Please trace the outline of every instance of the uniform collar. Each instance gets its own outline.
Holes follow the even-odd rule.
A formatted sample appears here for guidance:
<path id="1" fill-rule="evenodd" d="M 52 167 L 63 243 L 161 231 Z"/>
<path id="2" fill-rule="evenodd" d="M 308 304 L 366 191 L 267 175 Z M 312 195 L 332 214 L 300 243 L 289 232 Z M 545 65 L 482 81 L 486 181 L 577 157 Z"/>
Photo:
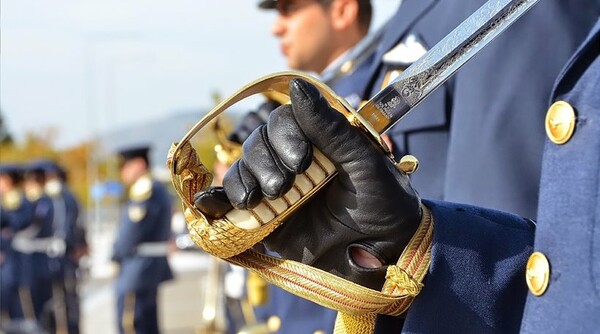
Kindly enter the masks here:
<path id="1" fill-rule="evenodd" d="M 151 197 L 152 191 L 152 179 L 149 173 L 143 175 L 135 181 L 132 185 L 129 190 L 129 199 L 136 201 L 142 201 L 146 200 Z"/>
<path id="2" fill-rule="evenodd" d="M 413 24 L 415 22 L 440 1 L 438 0 L 405 0 L 399 7 L 397 11 L 388 22 L 378 50 L 379 57 L 376 59 L 381 59 L 381 56 L 397 44 L 408 31 Z"/>
<path id="3" fill-rule="evenodd" d="M 343 75 L 347 75 L 351 71 L 357 67 L 366 58 L 374 52 L 376 47 L 379 43 L 385 29 L 386 28 L 382 27 L 376 31 L 367 35 L 352 47 L 345 52 L 328 65 L 326 69 L 321 73 L 320 78 L 324 83 L 328 84 Z"/>
<path id="4" fill-rule="evenodd" d="M 600 43 L 600 17 L 594 25 L 583 43 L 579 47 L 567 63 L 567 65 L 562 69 L 555 82 L 555 85 L 552 91 L 550 105 L 559 95 L 563 94 L 570 89 L 569 85 L 578 80 L 568 80 L 571 72 L 577 66 L 577 62 L 582 60 L 587 61 L 593 60 L 596 56 L 586 57 L 582 57 L 583 53 L 594 52 L 593 48 L 597 48 L 598 43 Z M 573 75 L 572 78 L 578 78 L 578 75 Z"/>
<path id="5" fill-rule="evenodd" d="M 49 195 L 49 196 L 54 197 L 58 196 L 61 192 L 63 187 L 61 182 L 59 180 L 53 179 L 47 181 L 44 187 L 45 192 Z"/>

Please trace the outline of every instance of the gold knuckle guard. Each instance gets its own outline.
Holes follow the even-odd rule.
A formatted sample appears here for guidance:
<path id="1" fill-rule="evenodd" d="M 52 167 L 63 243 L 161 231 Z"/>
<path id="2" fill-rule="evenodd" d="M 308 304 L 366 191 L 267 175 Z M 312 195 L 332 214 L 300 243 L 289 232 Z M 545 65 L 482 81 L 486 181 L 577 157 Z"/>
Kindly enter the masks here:
<path id="1" fill-rule="evenodd" d="M 280 72 L 259 79 L 247 85 L 217 106 L 203 118 L 178 142 L 172 144 L 167 157 L 167 166 L 170 171 L 174 188 L 182 201 L 185 218 L 193 241 L 208 253 L 256 272 L 263 278 L 294 294 L 340 312 L 336 324 L 336 333 L 366 333 L 365 328 L 373 328 L 375 313 L 398 315 L 405 312 L 418 292 L 430 262 L 431 243 L 433 227 L 433 220 L 425 207 L 421 224 L 393 270 L 389 271 L 386 283 L 381 291 L 372 290 L 316 268 L 295 261 L 268 256 L 250 249 L 280 225 L 308 199 L 336 175 L 335 167 L 322 153 L 315 149 L 312 163 L 306 172 L 297 176 L 293 188 L 281 198 L 273 201 L 264 199 L 255 209 L 247 211 L 234 209 L 219 219 L 213 219 L 194 207 L 194 194 L 211 186 L 213 176 L 200 160 L 190 141 L 195 134 L 228 108 L 245 98 L 259 93 L 289 98 L 289 82 L 295 78 L 301 78 L 316 86 L 332 107 L 344 115 L 350 123 L 368 133 L 373 141 L 389 154 L 387 147 L 377 132 L 344 100 L 336 95 L 329 87 L 312 77 L 298 72 Z"/>
<path id="2" fill-rule="evenodd" d="M 190 234 L 195 243 L 208 252 L 222 258 L 228 258 L 244 252 L 260 241 L 275 229 L 292 213 L 332 178 L 336 173 L 335 168 L 331 162 L 316 149 L 312 164 L 305 173 L 299 175 L 292 189 L 279 200 L 263 200 L 259 206 L 249 211 L 234 209 L 219 219 L 213 219 L 205 215 L 194 206 L 194 194 L 210 186 L 213 178 L 207 167 L 203 165 L 190 142 L 194 135 L 227 109 L 243 99 L 257 94 L 276 95 L 282 101 L 282 96 L 289 96 L 289 82 L 295 78 L 301 78 L 316 86 L 332 107 L 345 115 L 352 124 L 361 125 L 358 114 L 343 99 L 339 97 L 327 86 L 311 76 L 296 72 L 280 72 L 259 79 L 247 85 L 217 106 L 195 125 L 183 138 L 180 142 L 172 144 L 167 160 L 167 165 L 171 173 L 173 186 L 183 202 L 183 207 Z"/>

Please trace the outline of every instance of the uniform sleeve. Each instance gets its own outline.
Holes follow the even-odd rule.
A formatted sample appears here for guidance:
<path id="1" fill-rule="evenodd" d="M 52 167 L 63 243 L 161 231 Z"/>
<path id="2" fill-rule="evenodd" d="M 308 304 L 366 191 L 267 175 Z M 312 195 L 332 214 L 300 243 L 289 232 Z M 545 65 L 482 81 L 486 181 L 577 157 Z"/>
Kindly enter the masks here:
<path id="1" fill-rule="evenodd" d="M 471 206 L 441 202 L 423 201 L 432 211 L 435 223 L 431 265 L 424 281 L 424 288 L 414 302 L 408 312 L 404 327 L 405 332 L 443 332 L 449 328 L 461 333 L 497 333 L 518 332 L 527 290 L 525 280 L 525 265 L 533 246 L 535 224 L 530 220 L 510 214 Z"/>
<path id="2" fill-rule="evenodd" d="M 81 236 L 81 231 L 82 227 L 80 222 L 79 205 L 77 200 L 72 193 L 67 193 L 64 198 L 65 198 L 66 212 L 66 220 L 65 233 L 68 247 L 70 248 L 79 246 L 83 242 L 80 240 Z"/>

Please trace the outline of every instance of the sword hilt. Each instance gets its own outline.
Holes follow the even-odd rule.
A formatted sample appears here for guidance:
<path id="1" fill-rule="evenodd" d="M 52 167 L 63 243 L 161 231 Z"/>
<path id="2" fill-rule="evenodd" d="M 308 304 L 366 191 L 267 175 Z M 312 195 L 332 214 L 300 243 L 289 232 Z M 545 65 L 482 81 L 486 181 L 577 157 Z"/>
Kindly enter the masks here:
<path id="1" fill-rule="evenodd" d="M 345 115 L 351 124 L 363 129 L 384 152 L 390 153 L 379 135 L 344 99 L 336 95 L 328 86 L 311 76 L 297 72 L 280 72 L 261 78 L 247 85 L 214 108 L 185 135 L 181 141 L 172 145 L 167 160 L 167 165 L 171 173 L 173 186 L 181 199 L 190 235 L 194 242 L 206 251 L 221 258 L 228 258 L 242 253 L 261 241 L 333 178 L 337 172 L 334 164 L 317 149 L 313 150 L 313 161 L 305 172 L 296 176 L 293 186 L 283 197 L 273 200 L 263 199 L 259 205 L 249 210 L 233 209 L 220 218 L 214 219 L 206 215 L 194 206 L 194 194 L 209 187 L 212 181 L 212 175 L 202 163 L 189 141 L 196 133 L 228 108 L 243 99 L 256 94 L 275 92 L 289 96 L 289 83 L 292 79 L 300 78 L 314 85 L 333 108 Z"/>

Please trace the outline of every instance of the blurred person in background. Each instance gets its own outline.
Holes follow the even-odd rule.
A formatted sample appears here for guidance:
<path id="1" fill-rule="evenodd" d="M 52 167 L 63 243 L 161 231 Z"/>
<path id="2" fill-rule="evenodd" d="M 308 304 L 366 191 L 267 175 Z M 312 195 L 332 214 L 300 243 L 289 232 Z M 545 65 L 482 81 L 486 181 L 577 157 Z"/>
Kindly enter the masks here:
<path id="1" fill-rule="evenodd" d="M 60 333 L 79 333 L 79 326 L 80 314 L 78 288 L 78 275 L 79 261 L 87 252 L 87 242 L 85 236 L 85 230 L 81 221 L 79 202 L 67 184 L 67 171 L 53 160 L 45 160 L 40 162 L 45 172 L 46 178 L 45 191 L 52 200 L 54 208 L 54 237 L 56 241 L 60 241 L 62 248 L 56 248 L 54 255 L 57 259 L 59 267 L 55 271 L 53 277 L 53 298 L 55 307 L 53 309 L 55 316 L 50 319 L 50 326 Z"/>
<path id="2" fill-rule="evenodd" d="M 27 200 L 31 202 L 33 207 L 33 215 L 31 224 L 16 235 L 13 241 L 14 248 L 22 253 L 23 263 L 22 267 L 24 282 L 24 288 L 30 293 L 30 300 L 33 310 L 33 316 L 40 325 L 46 316 L 51 311 L 52 287 L 52 273 L 56 268 L 57 264 L 52 256 L 52 252 L 54 208 L 52 201 L 44 190 L 46 179 L 44 170 L 38 162 L 31 162 L 25 166 L 24 183 L 24 189 Z M 25 310 L 28 308 L 23 301 Z M 25 311 L 26 318 L 29 312 Z"/>
<path id="3" fill-rule="evenodd" d="M 159 333 L 158 313 L 157 306 L 158 289 L 161 283 L 172 279 L 173 275 L 167 259 L 171 229 L 171 198 L 166 188 L 159 182 L 153 179 L 150 173 L 149 146 L 126 147 L 118 152 L 121 159 L 120 176 L 127 189 L 127 200 L 122 209 L 120 217 L 120 223 L 114 246 L 112 259 L 120 266 L 116 285 L 117 301 L 117 322 L 119 333 Z"/>
<path id="4" fill-rule="evenodd" d="M 15 234 L 30 225 L 33 220 L 33 208 L 30 202 L 26 199 L 22 188 L 23 178 L 23 168 L 16 164 L 5 164 L 0 166 L 0 290 L 0 330 L 6 330 L 11 326 L 10 322 L 17 322 L 24 319 L 24 314 L 21 302 L 26 298 L 30 299 L 29 294 L 19 295 L 24 290 L 18 288 L 21 282 L 21 269 L 22 263 L 21 254 L 15 251 L 12 246 L 12 241 Z"/>

